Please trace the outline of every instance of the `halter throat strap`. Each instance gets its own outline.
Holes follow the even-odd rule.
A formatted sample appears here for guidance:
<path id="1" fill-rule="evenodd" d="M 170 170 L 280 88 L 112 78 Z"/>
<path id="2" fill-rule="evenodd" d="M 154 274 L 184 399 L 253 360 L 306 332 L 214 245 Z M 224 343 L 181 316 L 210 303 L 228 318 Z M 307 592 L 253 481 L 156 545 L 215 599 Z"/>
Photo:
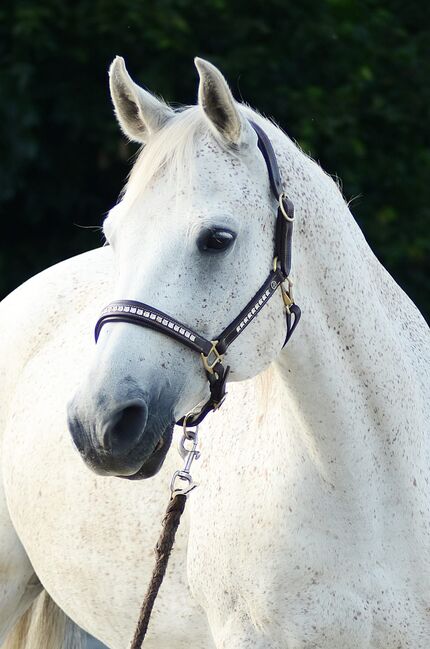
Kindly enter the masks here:
<path id="1" fill-rule="evenodd" d="M 108 323 L 119 322 L 134 324 L 158 331 L 180 342 L 194 351 L 200 353 L 210 387 L 210 397 L 200 410 L 180 419 L 177 423 L 181 425 L 185 422 L 188 427 L 198 425 L 209 412 L 220 407 L 226 395 L 226 384 L 230 368 L 223 365 L 223 357 L 228 348 L 240 334 L 255 318 L 280 286 L 285 306 L 286 322 L 286 334 L 284 345 L 288 342 L 299 321 L 301 313 L 299 308 L 294 302 L 291 290 L 292 283 L 289 277 L 292 258 L 292 239 L 294 216 L 294 205 L 283 193 L 278 163 L 272 144 L 263 129 L 254 122 L 249 122 L 257 134 L 258 146 L 266 163 L 272 193 L 278 202 L 275 233 L 274 260 L 273 267 L 262 286 L 236 317 L 221 333 L 215 340 L 208 340 L 190 327 L 156 308 L 134 300 L 119 300 L 109 303 L 102 312 L 95 326 L 95 340 L 97 341 L 103 326 Z"/>

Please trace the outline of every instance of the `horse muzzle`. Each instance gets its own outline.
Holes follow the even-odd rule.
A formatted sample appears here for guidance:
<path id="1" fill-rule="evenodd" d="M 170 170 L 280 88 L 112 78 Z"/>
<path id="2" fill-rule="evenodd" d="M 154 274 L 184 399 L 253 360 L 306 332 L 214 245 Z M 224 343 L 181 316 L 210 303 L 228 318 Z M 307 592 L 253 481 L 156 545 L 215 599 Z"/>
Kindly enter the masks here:
<path id="1" fill-rule="evenodd" d="M 141 394 L 125 400 L 121 403 L 109 408 L 105 398 L 98 399 L 99 407 L 94 407 L 90 416 L 86 413 L 78 394 L 68 405 L 68 426 L 74 443 L 85 463 L 95 472 L 100 475 L 115 476 L 134 480 L 151 477 L 157 473 L 162 466 L 171 442 L 174 423 L 171 406 L 164 400 L 158 399 L 155 409 L 150 400 Z"/>

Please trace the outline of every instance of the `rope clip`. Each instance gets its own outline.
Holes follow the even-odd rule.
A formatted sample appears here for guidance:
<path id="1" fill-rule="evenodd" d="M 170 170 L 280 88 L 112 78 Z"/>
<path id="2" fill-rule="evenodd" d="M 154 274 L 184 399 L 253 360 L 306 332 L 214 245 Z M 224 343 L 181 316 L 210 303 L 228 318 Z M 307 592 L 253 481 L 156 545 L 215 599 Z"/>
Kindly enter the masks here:
<path id="1" fill-rule="evenodd" d="M 186 461 L 183 469 L 175 471 L 172 477 L 170 488 L 172 496 L 179 494 L 187 496 L 193 490 L 198 486 L 193 480 L 190 471 L 193 461 L 199 459 L 201 453 L 197 450 L 198 442 L 198 426 L 193 430 L 187 428 L 187 416 L 183 425 L 183 434 L 178 445 L 178 450 L 181 457 Z M 179 482 L 186 483 L 183 487 L 179 486 Z"/>

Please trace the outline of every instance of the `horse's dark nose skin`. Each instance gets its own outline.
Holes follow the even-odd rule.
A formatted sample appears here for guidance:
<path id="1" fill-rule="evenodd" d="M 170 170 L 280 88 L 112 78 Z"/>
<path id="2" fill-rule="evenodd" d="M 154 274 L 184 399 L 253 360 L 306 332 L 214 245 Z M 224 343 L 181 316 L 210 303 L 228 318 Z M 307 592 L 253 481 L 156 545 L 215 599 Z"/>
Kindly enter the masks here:
<path id="1" fill-rule="evenodd" d="M 150 477 L 158 471 L 164 460 L 171 442 L 173 421 L 171 402 L 163 403 L 157 400 L 155 413 L 151 413 L 150 400 L 145 397 L 135 396 L 116 403 L 116 408 L 109 408 L 105 401 L 89 412 L 89 421 L 80 407 L 80 399 L 75 399 L 70 402 L 68 408 L 68 427 L 75 445 L 85 463 L 98 475 L 125 477 L 135 479 Z"/>
<path id="2" fill-rule="evenodd" d="M 103 434 L 102 436 L 104 449 L 110 453 L 115 457 L 125 457 L 134 451 L 143 435 L 148 418 L 148 408 L 144 401 L 139 399 L 131 401 L 123 405 L 122 408 L 111 414 L 109 419 L 103 427 Z"/>

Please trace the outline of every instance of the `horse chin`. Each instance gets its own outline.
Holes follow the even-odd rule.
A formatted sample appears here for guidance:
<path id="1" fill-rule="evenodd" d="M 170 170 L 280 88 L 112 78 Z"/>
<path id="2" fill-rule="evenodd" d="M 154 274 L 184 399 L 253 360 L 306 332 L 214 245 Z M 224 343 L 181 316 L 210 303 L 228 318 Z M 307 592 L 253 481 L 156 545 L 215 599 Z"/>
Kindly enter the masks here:
<path id="1" fill-rule="evenodd" d="M 160 439 L 155 449 L 148 459 L 146 459 L 144 463 L 138 471 L 131 475 L 122 475 L 116 476 L 129 480 L 138 480 L 150 478 L 157 474 L 161 468 L 165 460 L 166 456 L 171 444 L 173 433 L 173 425 L 165 430 Z"/>

